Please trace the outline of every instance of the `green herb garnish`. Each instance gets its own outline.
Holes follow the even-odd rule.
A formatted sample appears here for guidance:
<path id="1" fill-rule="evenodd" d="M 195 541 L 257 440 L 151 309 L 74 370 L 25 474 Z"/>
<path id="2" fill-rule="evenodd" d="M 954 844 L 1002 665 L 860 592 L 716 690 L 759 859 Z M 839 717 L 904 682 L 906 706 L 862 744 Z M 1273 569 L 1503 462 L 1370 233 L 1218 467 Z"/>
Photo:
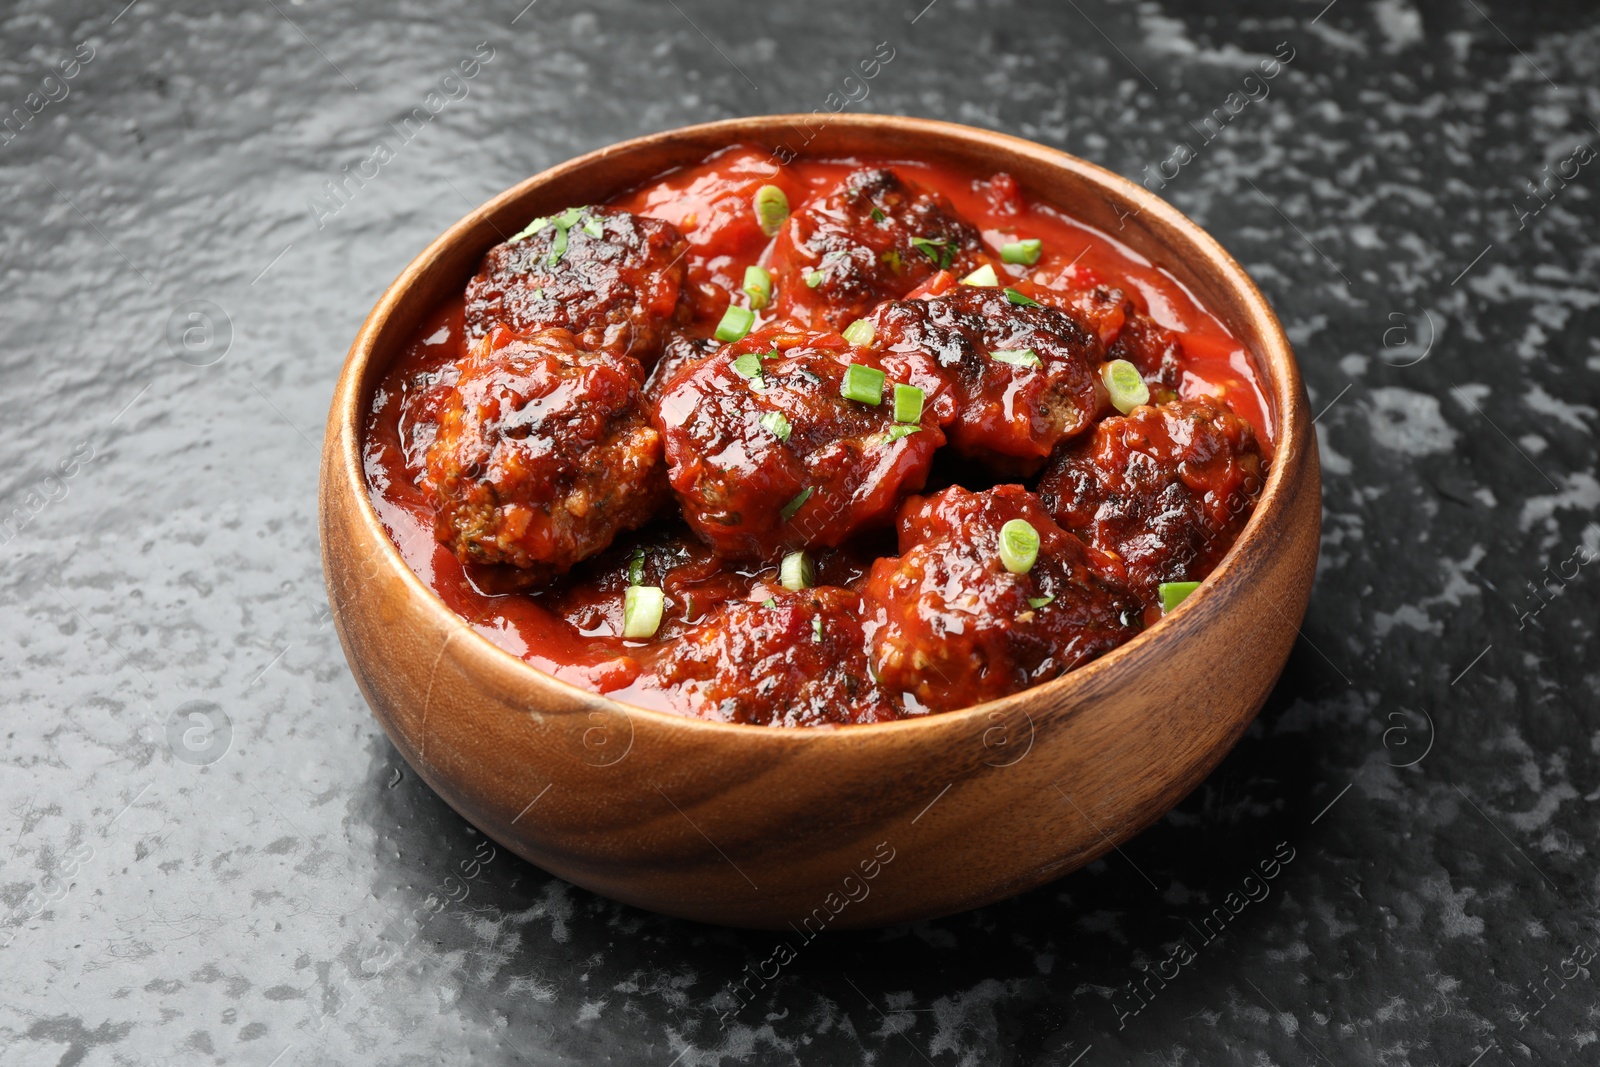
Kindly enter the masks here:
<path id="1" fill-rule="evenodd" d="M 759 379 L 762 375 L 761 357 L 754 353 L 744 353 L 733 360 L 730 365 L 733 370 L 741 376 L 747 379 Z"/>
<path id="2" fill-rule="evenodd" d="M 785 521 L 790 520 L 810 498 L 813 492 L 813 487 L 807 486 L 781 509 L 780 516 Z"/>
<path id="3" fill-rule="evenodd" d="M 1018 350 L 1003 351 L 997 350 L 990 353 L 991 357 L 997 361 L 1019 367 L 1042 368 L 1043 364 L 1037 354 L 1030 347 Z"/>
<path id="4" fill-rule="evenodd" d="M 782 412 L 776 411 L 769 411 L 760 417 L 759 424 L 765 429 L 782 441 L 788 441 L 791 435 L 792 429 L 790 422 Z"/>
<path id="5" fill-rule="evenodd" d="M 873 445 L 893 443 L 920 431 L 921 426 L 897 423 L 884 432 L 871 438 L 868 443 Z"/>
<path id="6" fill-rule="evenodd" d="M 947 268 L 954 254 L 954 249 L 949 246 L 947 239 L 933 239 L 917 237 L 911 240 L 912 245 L 920 250 L 932 260 L 941 269 Z"/>
<path id="7" fill-rule="evenodd" d="M 508 243 L 515 243 L 537 233 L 550 224 L 552 220 L 548 217 L 539 217 L 534 219 L 522 230 L 508 239 Z"/>

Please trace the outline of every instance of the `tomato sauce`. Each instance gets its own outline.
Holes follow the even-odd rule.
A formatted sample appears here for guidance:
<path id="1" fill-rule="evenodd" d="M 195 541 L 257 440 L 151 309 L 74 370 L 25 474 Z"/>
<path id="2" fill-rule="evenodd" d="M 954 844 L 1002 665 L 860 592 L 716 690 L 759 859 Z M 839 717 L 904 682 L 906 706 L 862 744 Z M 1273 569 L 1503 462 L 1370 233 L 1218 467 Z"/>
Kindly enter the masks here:
<path id="1" fill-rule="evenodd" d="M 720 561 L 675 517 L 658 519 L 544 588 L 522 592 L 463 565 L 436 537 L 434 509 L 419 482 L 434 397 L 468 349 L 464 294 L 433 310 L 372 396 L 363 462 L 377 514 L 408 565 L 453 610 L 496 645 L 566 682 L 639 706 L 682 712 L 685 706 L 642 665 L 637 642 L 622 639 L 621 592 L 638 560 L 631 547 L 649 542 L 677 562 L 666 578 L 671 596 L 688 604 L 683 620 L 666 623 L 663 636 L 679 632 L 712 605 L 730 600 L 762 601 L 779 584 L 775 566 Z M 1010 277 L 1051 293 L 1078 293 L 1101 282 L 1124 290 L 1138 311 L 1180 337 L 1179 398 L 1220 397 L 1253 428 L 1267 456 L 1274 433 L 1260 379 L 1241 344 L 1183 285 L 1117 240 L 1074 220 L 1051 205 L 1019 199 L 1009 178 L 977 175 L 913 160 L 796 160 L 775 177 L 769 152 L 734 146 L 693 167 L 679 169 L 604 205 L 674 224 L 686 240 L 684 297 L 693 311 L 689 329 L 708 336 L 743 286 L 745 267 L 757 263 L 778 272 L 782 241 L 764 233 L 750 205 L 756 190 L 770 183 L 783 188 L 793 211 L 833 190 L 852 172 L 865 165 L 888 167 L 908 181 L 943 194 L 978 231 L 997 266 L 1000 245 L 1024 237 L 1042 240 L 1039 261 Z M 875 558 L 895 553 L 893 532 L 886 531 L 816 555 L 822 582 L 856 589 L 864 582 Z M 774 321 L 770 307 L 756 319 L 755 328 Z"/>

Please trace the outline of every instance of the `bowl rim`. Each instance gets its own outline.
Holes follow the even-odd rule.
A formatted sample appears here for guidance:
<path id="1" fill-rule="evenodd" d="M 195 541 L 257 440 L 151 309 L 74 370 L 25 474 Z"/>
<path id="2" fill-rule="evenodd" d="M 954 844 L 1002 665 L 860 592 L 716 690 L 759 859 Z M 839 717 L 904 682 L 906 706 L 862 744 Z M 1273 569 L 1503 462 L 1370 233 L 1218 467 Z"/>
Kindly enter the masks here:
<path id="1" fill-rule="evenodd" d="M 361 454 L 370 390 L 361 389 L 379 333 L 426 268 L 485 219 L 540 185 L 600 161 L 681 138 L 726 134 L 726 146 L 769 140 L 774 130 L 814 118 L 810 114 L 790 113 L 742 117 L 676 127 L 610 144 L 551 166 L 507 188 L 457 220 L 413 258 L 380 295 L 349 348 L 334 390 L 325 434 L 319 490 L 325 500 L 329 477 L 342 478 L 355 501 L 360 521 L 391 567 L 452 644 L 460 636 L 480 663 L 536 690 L 555 688 L 575 709 L 613 713 L 672 729 L 688 729 L 786 744 L 836 737 L 862 738 L 959 728 L 975 719 L 1007 715 L 1026 703 L 1047 697 L 1071 711 L 1073 690 L 1090 690 L 1153 642 L 1180 638 L 1173 621 L 1193 616 L 1252 550 L 1270 515 L 1288 502 L 1287 470 L 1300 468 L 1299 453 L 1310 446 L 1303 386 L 1291 345 L 1272 307 L 1244 269 L 1203 227 L 1139 184 L 1073 154 L 1009 134 L 941 120 L 878 114 L 830 115 L 826 125 L 868 130 L 893 128 L 972 149 L 997 145 L 1088 181 L 1111 201 L 1133 201 L 1159 225 L 1184 235 L 1193 252 L 1174 259 L 1201 263 L 1236 295 L 1247 316 L 1259 326 L 1261 349 L 1251 360 L 1269 385 L 1264 391 L 1277 426 L 1267 478 L 1250 517 L 1222 560 L 1178 608 L 1109 652 L 1054 679 L 1003 697 L 962 708 L 885 722 L 789 728 L 713 720 L 631 704 L 576 685 L 543 670 L 489 640 L 456 612 L 408 565 L 383 524 L 372 501 Z M 800 152 L 793 159 L 827 158 L 825 154 Z M 1070 210 L 1051 204 L 1070 219 L 1081 222 Z M 1217 318 L 1231 334 L 1238 328 Z M 540 708 L 545 715 L 561 709 Z"/>

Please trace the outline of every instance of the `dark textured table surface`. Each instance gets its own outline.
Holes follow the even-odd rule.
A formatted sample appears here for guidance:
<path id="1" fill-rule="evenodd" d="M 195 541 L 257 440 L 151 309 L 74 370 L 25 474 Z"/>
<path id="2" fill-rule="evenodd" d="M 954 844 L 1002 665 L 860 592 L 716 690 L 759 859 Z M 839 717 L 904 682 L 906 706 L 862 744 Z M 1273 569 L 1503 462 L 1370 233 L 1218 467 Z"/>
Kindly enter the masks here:
<path id="1" fill-rule="evenodd" d="M 23 2 L 0 14 L 0 102 L 14 111 L 0 138 L 0 384 L 0 689 L 6 713 L 0 799 L 0 1064 L 721 1063 L 1554 1065 L 1600 1061 L 1595 800 L 1600 799 L 1596 482 L 1600 14 L 1582 4 L 1396 0 L 1192 5 L 1147 3 L 599 3 L 559 0 L 339 5 L 318 0 Z M 721 1019 L 729 979 L 772 952 L 773 937 L 672 921 L 597 898 L 502 853 L 482 864 L 481 838 L 404 768 L 362 703 L 327 618 L 313 515 L 321 424 L 344 350 L 374 299 L 414 254 L 471 206 L 543 167 L 627 136 L 724 116 L 817 109 L 882 41 L 894 54 L 855 109 L 938 117 L 1014 132 L 1149 180 L 1239 257 L 1275 303 L 1297 347 L 1318 417 L 1326 496 L 1320 577 L 1301 639 L 1265 712 L 1217 773 L 1155 828 L 1086 870 L 1008 902 L 944 920 L 818 940 L 757 1003 Z M 335 213 L 322 192 L 436 90 L 453 98 Z M 211 710 L 212 734 L 169 729 L 192 700 Z M 483 44 L 493 55 L 466 84 L 442 80 Z M 1273 54 L 1290 59 L 1270 83 L 1246 77 Z"/>

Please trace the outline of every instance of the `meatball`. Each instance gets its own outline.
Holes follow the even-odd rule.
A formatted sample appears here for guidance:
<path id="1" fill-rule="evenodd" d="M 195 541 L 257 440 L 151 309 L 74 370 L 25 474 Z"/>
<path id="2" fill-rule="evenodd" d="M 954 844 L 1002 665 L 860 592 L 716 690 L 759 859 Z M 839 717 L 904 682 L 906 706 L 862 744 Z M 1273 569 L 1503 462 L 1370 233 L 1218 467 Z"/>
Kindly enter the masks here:
<path id="1" fill-rule="evenodd" d="M 1059 442 L 1083 431 L 1108 407 L 1107 395 L 1098 372 L 1105 355 L 1101 343 L 1070 315 L 1053 307 L 1016 303 L 997 287 L 958 285 L 943 296 L 883 303 L 868 317 L 874 326 L 873 350 L 879 354 L 886 372 L 925 389 L 953 448 L 961 454 L 985 461 L 1005 475 L 1027 475 L 1037 470 Z"/>
<path id="2" fill-rule="evenodd" d="M 725 603 L 666 647 L 653 670 L 660 684 L 678 689 L 696 715 L 713 720 L 777 726 L 809 726 L 890 721 L 899 717 L 887 693 L 872 680 L 867 665 L 858 594 L 840 587 L 819 587 L 792 592 L 782 590 L 763 602 L 739 601 Z"/>
<path id="3" fill-rule="evenodd" d="M 661 353 L 664 329 L 678 307 L 687 243 L 670 223 L 611 209 L 581 208 L 536 221 L 509 241 L 490 249 L 467 289 L 465 323 L 473 341 L 499 323 L 518 331 L 559 327 L 571 330 L 584 350 L 634 358 L 647 371 Z"/>
<path id="4" fill-rule="evenodd" d="M 1088 332 L 1098 337 L 1103 347 L 1109 347 L 1117 340 L 1129 318 L 1136 313 L 1133 303 L 1121 289 L 1102 284 L 1063 293 L 1042 292 L 1036 287 L 1022 282 L 1018 288 L 1048 305 L 1058 307 L 1070 315 Z"/>
<path id="5" fill-rule="evenodd" d="M 721 343 L 710 337 L 698 337 L 675 328 L 668 331 L 661 356 L 651 372 L 644 388 L 646 400 L 653 405 L 658 401 L 668 383 L 676 373 L 684 367 L 699 362 L 721 348 Z"/>
<path id="6" fill-rule="evenodd" d="M 1094 272 L 1081 268 L 1077 273 L 1084 284 L 1062 289 L 1037 285 L 1027 281 L 1014 282 L 1015 287 L 1031 298 L 1064 311 L 1080 323 L 1086 331 L 1097 336 L 1106 350 L 1106 360 L 1125 359 L 1135 366 L 1157 396 L 1174 398 L 1181 379 L 1182 349 L 1177 335 L 1143 313 L 1123 289 L 1102 282 Z"/>
<path id="7" fill-rule="evenodd" d="M 437 432 L 427 452 L 422 483 L 436 510 L 436 535 L 464 562 L 530 567 L 537 578 L 550 576 L 607 547 L 618 532 L 644 523 L 667 497 L 660 436 L 648 421 L 638 383 L 641 373 L 632 358 L 603 356 L 580 349 L 570 331 L 554 329 L 520 337 L 497 327 L 460 362 L 458 377 L 440 405 Z"/>
<path id="8" fill-rule="evenodd" d="M 772 257 L 778 274 L 777 317 L 818 328 L 841 329 L 885 299 L 903 297 L 942 268 L 964 274 L 984 263 L 980 233 L 943 196 L 905 181 L 890 169 L 866 168 L 850 173 L 837 191 L 797 211 L 780 234 Z"/>
<path id="9" fill-rule="evenodd" d="M 977 494 L 956 485 L 930 497 L 909 499 L 899 513 L 900 555 L 877 561 L 864 588 L 870 659 L 880 684 L 891 693 L 903 693 L 908 707 L 937 711 L 954 710 L 1007 695 L 1058 676 L 1126 641 L 1137 632 L 1138 606 L 1121 586 L 1115 563 L 1056 525 L 1033 495 L 1018 485 L 1004 485 Z M 1002 561 L 999 545 L 1001 527 L 1015 518 L 1026 521 L 1039 535 L 1037 561 L 1024 573 L 1012 573 Z"/>
<path id="10" fill-rule="evenodd" d="M 1183 351 L 1177 335 L 1146 316 L 1135 312 L 1128 315 L 1122 330 L 1108 352 L 1108 359 L 1125 359 L 1133 364 L 1153 391 L 1162 391 L 1173 396 L 1181 381 Z"/>
<path id="11" fill-rule="evenodd" d="M 1154 602 L 1160 582 L 1203 579 L 1216 566 L 1246 522 L 1264 482 L 1265 466 L 1258 442 L 1248 422 L 1211 397 L 1136 408 L 1130 415 L 1103 419 L 1091 436 L 1063 447 L 1052 459 L 1037 488 L 1041 499 L 1059 523 L 1097 548 L 1121 557 L 1132 590 L 1148 603 Z"/>
<path id="12" fill-rule="evenodd" d="M 673 376 L 654 407 L 656 424 L 663 435 L 670 480 L 690 526 L 723 557 L 771 560 L 786 550 L 806 546 L 837 546 L 856 532 L 889 521 L 901 496 L 922 487 L 935 451 L 945 441 L 928 404 L 916 423 L 896 423 L 893 378 L 884 381 L 876 405 L 841 394 L 846 378 L 872 378 L 879 374 L 869 354 L 833 334 L 810 333 L 779 326 L 758 331 Z"/>
<path id="13" fill-rule="evenodd" d="M 1048 305 L 1059 307 L 1073 317 L 1089 332 L 1098 336 L 1105 347 L 1107 360 L 1125 359 L 1138 368 L 1147 384 L 1156 390 L 1174 395 L 1180 382 L 1182 351 L 1177 335 L 1138 310 L 1134 301 L 1121 289 L 1100 282 L 1059 294 L 1022 281 L 1017 287 Z"/>

